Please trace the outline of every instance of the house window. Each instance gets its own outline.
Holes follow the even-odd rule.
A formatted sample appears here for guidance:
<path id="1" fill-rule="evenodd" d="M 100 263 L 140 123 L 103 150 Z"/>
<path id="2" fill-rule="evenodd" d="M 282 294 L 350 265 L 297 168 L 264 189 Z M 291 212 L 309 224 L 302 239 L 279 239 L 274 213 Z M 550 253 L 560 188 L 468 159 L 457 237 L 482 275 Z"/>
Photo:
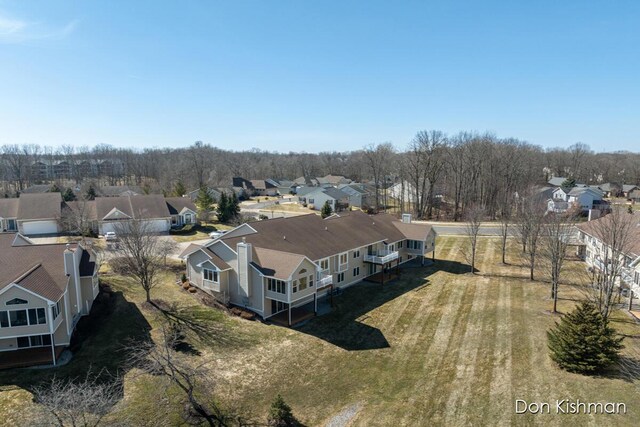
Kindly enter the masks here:
<path id="1" fill-rule="evenodd" d="M 0 311 L 0 327 L 9 327 L 9 322 L 8 313 L 5 311 Z"/>
<path id="2" fill-rule="evenodd" d="M 218 281 L 218 271 L 207 269 L 203 269 L 204 280 L 205 280 L 217 283 Z"/>
<path id="3" fill-rule="evenodd" d="M 308 276 L 309 288 L 313 288 L 314 284 L 314 276 L 312 275 L 310 275 Z"/>
<path id="4" fill-rule="evenodd" d="M 339 263 L 338 269 L 341 270 L 345 269 L 348 263 L 348 253 L 346 252 L 339 255 L 339 260 L 338 265 Z"/>
<path id="5" fill-rule="evenodd" d="M 358 249 L 353 252 L 353 256 L 354 260 L 355 258 L 359 258 L 360 256 L 360 250 Z"/>
<path id="6" fill-rule="evenodd" d="M 28 304 L 28 301 L 19 298 L 15 298 L 6 302 L 6 305 L 13 305 L 24 304 Z"/>
<path id="7" fill-rule="evenodd" d="M 52 307 L 53 315 L 53 319 L 56 319 L 60 313 L 60 302 L 58 302 L 53 306 Z"/>
<path id="8" fill-rule="evenodd" d="M 24 326 L 28 325 L 27 312 L 27 310 L 11 310 L 13 311 L 9 311 L 9 316 L 10 322 L 12 327 L 20 326 Z"/>
<path id="9" fill-rule="evenodd" d="M 297 280 L 293 280 L 292 285 L 292 292 L 295 293 L 297 292 L 298 288 L 298 282 Z"/>
<path id="10" fill-rule="evenodd" d="M 284 294 L 286 294 L 286 282 L 279 280 L 271 278 L 267 278 L 267 287 L 268 291 Z"/>
<path id="11" fill-rule="evenodd" d="M 337 274 L 337 283 L 340 283 L 344 281 L 344 272 Z"/>
<path id="12" fill-rule="evenodd" d="M 403 243 L 405 242 L 401 241 L 397 243 L 397 248 L 399 249 L 403 248 Z"/>
<path id="13" fill-rule="evenodd" d="M 360 267 L 355 267 L 353 270 L 353 276 L 356 277 L 360 275 Z"/>
<path id="14" fill-rule="evenodd" d="M 309 204 L 313 204 L 314 203 L 314 199 L 313 198 L 309 198 L 308 201 Z"/>
<path id="15" fill-rule="evenodd" d="M 185 215 L 185 224 L 191 224 L 193 220 L 192 218 L 192 214 L 188 213 L 186 214 Z"/>
<path id="16" fill-rule="evenodd" d="M 17 229 L 16 224 L 16 220 L 12 219 L 8 219 L 7 222 L 7 230 L 10 231 L 16 231 Z"/>
<path id="17" fill-rule="evenodd" d="M 300 291 L 305 290 L 308 286 L 307 277 L 301 277 L 299 280 L 298 288 Z"/>
<path id="18" fill-rule="evenodd" d="M 320 260 L 320 268 L 323 270 L 328 270 L 329 268 L 329 258 L 325 258 L 325 259 Z"/>

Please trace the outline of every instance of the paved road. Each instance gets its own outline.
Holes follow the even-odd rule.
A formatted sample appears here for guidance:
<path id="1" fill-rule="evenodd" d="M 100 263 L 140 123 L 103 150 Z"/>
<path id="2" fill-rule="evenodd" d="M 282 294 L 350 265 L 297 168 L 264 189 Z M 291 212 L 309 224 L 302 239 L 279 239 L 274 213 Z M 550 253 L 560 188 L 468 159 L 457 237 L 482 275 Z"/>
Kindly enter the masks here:
<path id="1" fill-rule="evenodd" d="M 466 235 L 466 226 L 463 224 L 455 224 L 457 225 L 449 224 L 440 224 L 432 222 L 427 222 L 432 225 L 435 231 L 440 235 Z M 479 235 L 488 236 L 497 236 L 501 235 L 501 231 L 500 226 L 492 225 L 480 225 Z M 509 234 L 513 235 L 514 230 L 515 229 L 511 228 Z"/>

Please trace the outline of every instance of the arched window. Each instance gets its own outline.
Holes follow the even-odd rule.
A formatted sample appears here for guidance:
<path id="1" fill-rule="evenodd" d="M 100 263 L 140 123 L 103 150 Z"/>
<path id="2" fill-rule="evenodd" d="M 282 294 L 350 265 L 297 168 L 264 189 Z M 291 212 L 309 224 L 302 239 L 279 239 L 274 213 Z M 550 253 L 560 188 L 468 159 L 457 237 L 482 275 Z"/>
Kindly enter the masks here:
<path id="1" fill-rule="evenodd" d="M 19 298 L 15 298 L 6 302 L 6 305 L 15 305 L 24 304 L 28 304 L 28 301 Z"/>

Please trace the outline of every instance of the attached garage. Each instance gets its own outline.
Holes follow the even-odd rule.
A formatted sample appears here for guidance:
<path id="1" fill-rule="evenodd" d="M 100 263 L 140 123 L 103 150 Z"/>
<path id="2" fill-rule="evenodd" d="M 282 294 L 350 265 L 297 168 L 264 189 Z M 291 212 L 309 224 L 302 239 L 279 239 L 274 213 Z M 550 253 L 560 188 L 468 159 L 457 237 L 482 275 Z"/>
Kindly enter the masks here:
<path id="1" fill-rule="evenodd" d="M 55 220 L 44 220 L 42 221 L 26 221 L 21 223 L 22 233 L 23 234 L 28 236 L 33 235 L 56 234 L 58 233 L 58 222 Z"/>

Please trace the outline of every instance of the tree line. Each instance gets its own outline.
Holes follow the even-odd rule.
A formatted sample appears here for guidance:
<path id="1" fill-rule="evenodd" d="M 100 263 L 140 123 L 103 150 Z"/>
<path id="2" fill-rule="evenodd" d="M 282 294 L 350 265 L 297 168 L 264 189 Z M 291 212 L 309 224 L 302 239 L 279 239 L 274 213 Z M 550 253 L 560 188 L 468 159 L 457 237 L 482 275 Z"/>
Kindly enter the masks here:
<path id="1" fill-rule="evenodd" d="M 401 150 L 389 143 L 372 144 L 355 151 L 310 153 L 298 152 L 281 153 L 257 149 L 242 151 L 224 150 L 199 141 L 186 148 L 149 148 L 141 150 L 100 145 L 91 148 L 66 146 L 55 149 L 32 144 L 24 145 L 4 145 L 0 147 L 0 179 L 4 195 L 12 196 L 33 184 L 94 181 L 99 185 L 139 185 L 147 192 L 172 193 L 177 188 L 192 190 L 205 186 L 230 186 L 232 177 L 240 176 L 250 179 L 289 179 L 335 175 L 343 175 L 355 181 L 370 183 L 374 191 L 373 208 L 409 211 L 422 218 L 449 218 L 461 221 L 468 206 L 483 205 L 489 217 L 498 218 L 500 206 L 518 190 L 544 183 L 553 176 L 565 176 L 587 184 L 610 182 L 625 184 L 640 184 L 640 153 L 618 152 L 596 153 L 584 144 L 577 143 L 567 148 L 546 149 L 515 138 L 499 138 L 491 133 L 461 132 L 452 136 L 436 130 L 418 132 Z M 391 200 L 387 189 L 393 182 L 401 187 L 399 200 Z"/>

